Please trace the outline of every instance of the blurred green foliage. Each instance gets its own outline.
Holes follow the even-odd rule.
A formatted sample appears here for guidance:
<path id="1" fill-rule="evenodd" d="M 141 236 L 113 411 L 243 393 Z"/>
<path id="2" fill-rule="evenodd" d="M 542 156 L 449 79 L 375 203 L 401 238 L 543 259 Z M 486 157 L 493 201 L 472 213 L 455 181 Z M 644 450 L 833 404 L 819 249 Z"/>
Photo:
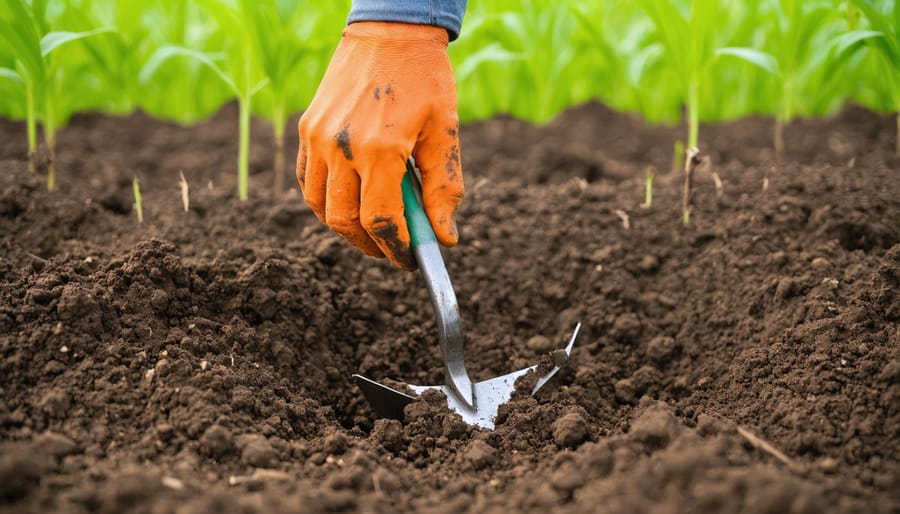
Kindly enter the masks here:
<path id="1" fill-rule="evenodd" d="M 484 118 L 500 111 L 541 123 L 572 104 L 596 98 L 617 109 L 642 113 L 652 122 L 680 120 L 688 86 L 679 76 L 678 61 L 667 54 L 665 32 L 657 27 L 639 3 L 627 0 L 496 0 L 470 3 L 460 39 L 449 46 L 456 71 L 462 120 Z M 753 2 L 698 0 L 702 8 L 715 15 L 708 35 L 710 48 L 745 47 L 764 51 L 778 60 L 779 76 L 744 61 L 725 59 L 704 71 L 701 80 L 710 90 L 699 99 L 699 117 L 704 120 L 730 119 L 750 114 L 817 116 L 827 114 L 851 98 L 881 112 L 894 110 L 892 84 L 884 84 L 884 52 L 858 52 L 841 67 L 838 77 L 824 77 L 836 38 L 851 31 L 879 31 L 855 6 L 863 3 L 892 20 L 896 0 L 761 0 Z M 97 110 L 124 114 L 138 107 L 156 116 L 188 123 L 209 115 L 234 96 L 209 67 L 195 60 L 179 59 L 163 64 L 148 83 L 137 80 L 149 57 L 163 45 L 175 45 L 206 53 L 224 63 L 234 39 L 203 4 L 216 3 L 175 0 L 48 0 L 46 10 L 47 31 L 82 32 L 105 26 L 115 29 L 115 36 L 93 38 L 74 43 L 64 50 L 67 73 L 65 90 L 73 91 L 70 110 Z M 259 10 L 246 19 L 259 50 L 267 56 L 258 63 L 272 80 L 254 103 L 253 113 L 269 118 L 276 117 L 274 96 L 283 98 L 286 113 L 299 112 L 309 103 L 337 43 L 349 9 L 349 0 L 318 2 L 310 0 L 271 0 L 258 2 Z M 14 118 L 24 117 L 23 92 L 16 84 L 0 75 L 0 114 Z M 15 54 L 0 37 L 0 68 L 15 68 Z M 665 0 L 671 7 L 686 16 L 692 0 Z M 689 45 L 699 39 L 696 34 L 675 32 L 675 38 Z M 217 0 L 237 10 L 238 0 Z"/>
<path id="2" fill-rule="evenodd" d="M 900 0 L 761 0 L 743 3 L 724 0 L 472 0 L 459 39 L 448 49 L 457 74 L 460 118 L 464 121 L 488 117 L 499 112 L 542 123 L 572 104 L 595 98 L 618 110 L 641 113 L 650 121 L 677 122 L 688 110 L 704 121 L 723 120 L 754 114 L 775 116 L 782 124 L 795 116 L 823 116 L 852 100 L 884 113 L 900 110 L 900 64 L 898 36 Z M 26 26 L 39 38 L 52 33 L 84 33 L 101 28 L 111 32 L 70 41 L 54 54 L 52 85 L 61 94 L 52 111 L 38 104 L 36 116 L 43 123 L 62 125 L 73 112 L 92 110 L 121 114 L 140 109 L 159 117 L 189 123 L 210 115 L 228 101 L 242 98 L 248 111 L 274 122 L 276 141 L 282 137 L 286 117 L 304 109 L 311 99 L 339 40 L 351 0 L 207 0 L 192 2 L 173 0 L 0 0 L 0 115 L 21 120 L 27 113 L 30 56 L 22 54 L 9 34 Z M 18 19 L 13 3 L 41 13 L 33 19 Z"/>

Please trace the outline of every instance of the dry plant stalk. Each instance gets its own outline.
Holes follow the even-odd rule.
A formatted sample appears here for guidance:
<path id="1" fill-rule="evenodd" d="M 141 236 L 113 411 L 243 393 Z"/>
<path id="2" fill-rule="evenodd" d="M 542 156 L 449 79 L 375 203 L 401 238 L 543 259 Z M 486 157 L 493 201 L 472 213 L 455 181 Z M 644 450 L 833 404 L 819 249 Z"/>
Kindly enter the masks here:
<path id="1" fill-rule="evenodd" d="M 181 194 L 182 205 L 184 213 L 188 213 L 189 209 L 189 186 L 183 173 L 180 169 L 179 174 L 179 183 Z"/>
<path id="2" fill-rule="evenodd" d="M 693 177 L 694 172 L 697 167 L 702 161 L 699 156 L 699 149 L 696 147 L 691 147 L 685 152 L 684 171 L 685 177 L 682 204 L 682 221 L 685 226 L 689 225 L 692 206 L 691 198 Z"/>
<path id="3" fill-rule="evenodd" d="M 796 463 L 779 450 L 766 441 L 740 426 L 736 426 L 737 433 L 745 438 L 752 446 L 773 456 L 791 469 L 798 469 L 799 467 Z"/>
<path id="4" fill-rule="evenodd" d="M 655 170 L 653 166 L 647 166 L 645 170 L 645 197 L 644 202 L 639 206 L 646 209 L 652 207 L 653 191 L 653 184 L 655 176 Z"/>
<path id="5" fill-rule="evenodd" d="M 614 211 L 616 215 L 620 220 L 625 230 L 630 230 L 630 218 L 624 210 L 619 209 Z"/>
<path id="6" fill-rule="evenodd" d="M 724 195 L 724 185 L 722 180 L 717 171 L 711 171 L 711 175 L 715 186 L 716 196 L 717 201 L 722 199 Z M 702 164 L 704 168 L 709 169 L 713 168 L 712 167 L 708 156 L 702 159 Z"/>

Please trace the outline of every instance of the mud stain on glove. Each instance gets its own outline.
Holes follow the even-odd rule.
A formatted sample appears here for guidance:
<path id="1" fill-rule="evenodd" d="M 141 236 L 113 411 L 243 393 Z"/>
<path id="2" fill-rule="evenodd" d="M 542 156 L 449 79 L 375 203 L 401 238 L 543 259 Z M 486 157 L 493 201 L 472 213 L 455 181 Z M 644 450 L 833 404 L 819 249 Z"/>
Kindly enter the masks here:
<path id="1" fill-rule="evenodd" d="M 398 227 L 391 217 L 375 217 L 373 223 L 369 230 L 373 237 L 378 241 L 382 242 L 387 248 L 386 254 L 392 255 L 404 269 L 411 271 L 417 270 L 417 264 L 414 256 L 408 244 L 404 244 L 399 238 L 399 231 Z"/>
<path id="2" fill-rule="evenodd" d="M 349 129 L 349 124 L 344 126 L 340 132 L 336 134 L 335 138 L 337 146 L 342 152 L 345 157 L 348 161 L 353 161 L 353 155 L 350 144 Z"/>

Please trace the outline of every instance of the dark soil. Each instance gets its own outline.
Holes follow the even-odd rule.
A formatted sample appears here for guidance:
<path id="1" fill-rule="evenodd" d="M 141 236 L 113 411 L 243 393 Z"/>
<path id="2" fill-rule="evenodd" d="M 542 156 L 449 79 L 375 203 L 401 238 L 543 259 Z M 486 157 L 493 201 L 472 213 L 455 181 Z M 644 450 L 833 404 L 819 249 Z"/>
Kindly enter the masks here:
<path id="1" fill-rule="evenodd" d="M 125 118 L 79 115 L 59 137 L 58 191 L 47 193 L 42 175 L 27 173 L 23 124 L 0 121 L 0 510 L 10 512 L 510 512 L 733 513 L 900 512 L 900 163 L 892 150 L 894 120 L 852 108 L 827 121 L 794 122 L 787 130 L 787 157 L 777 168 L 770 147 L 771 122 L 753 119 L 702 128 L 703 146 L 725 187 L 718 199 L 709 170 L 698 174 L 692 225 L 680 226 L 680 174 L 671 171 L 672 145 L 682 129 L 655 127 L 592 103 L 570 110 L 543 128 L 502 117 L 462 127 L 467 194 L 460 216 L 461 244 L 446 253 L 467 330 L 470 371 L 479 380 L 537 363 L 566 340 L 578 320 L 585 325 L 568 367 L 536 398 L 521 395 L 501 410 L 496 432 L 470 428 L 430 394 L 407 408 L 405 421 L 377 420 L 349 378 L 353 372 L 416 383 L 441 383 L 441 367 L 433 316 L 421 278 L 360 254 L 317 222 L 295 190 L 272 200 L 268 126 L 255 126 L 250 201 L 235 200 L 236 111 L 231 106 L 209 122 L 188 129 L 137 115 Z M 653 206 L 641 209 L 644 170 L 650 164 L 658 171 Z M 139 226 L 132 205 L 131 179 L 141 179 L 145 222 Z M 191 187 L 189 213 L 183 214 L 177 176 L 181 169 Z"/>

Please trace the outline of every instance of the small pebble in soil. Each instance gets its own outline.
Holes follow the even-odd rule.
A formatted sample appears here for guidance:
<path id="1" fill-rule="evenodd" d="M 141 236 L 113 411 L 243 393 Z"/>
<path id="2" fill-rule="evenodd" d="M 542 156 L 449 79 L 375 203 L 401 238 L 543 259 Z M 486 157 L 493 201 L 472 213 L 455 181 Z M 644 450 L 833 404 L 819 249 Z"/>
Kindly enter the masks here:
<path id="1" fill-rule="evenodd" d="M 814 269 L 826 269 L 831 267 L 831 263 L 826 259 L 822 257 L 815 257 L 811 262 L 811 267 Z"/>
<path id="2" fill-rule="evenodd" d="M 554 441 L 560 448 L 576 448 L 582 443 L 590 438 L 590 430 L 587 422 L 582 415 L 576 412 L 571 412 L 564 415 L 555 421 L 552 426 L 552 432 Z"/>
<path id="3" fill-rule="evenodd" d="M 825 473 L 832 474 L 838 471 L 839 466 L 839 462 L 835 459 L 831 457 L 825 457 L 818 462 L 819 469 Z"/>

